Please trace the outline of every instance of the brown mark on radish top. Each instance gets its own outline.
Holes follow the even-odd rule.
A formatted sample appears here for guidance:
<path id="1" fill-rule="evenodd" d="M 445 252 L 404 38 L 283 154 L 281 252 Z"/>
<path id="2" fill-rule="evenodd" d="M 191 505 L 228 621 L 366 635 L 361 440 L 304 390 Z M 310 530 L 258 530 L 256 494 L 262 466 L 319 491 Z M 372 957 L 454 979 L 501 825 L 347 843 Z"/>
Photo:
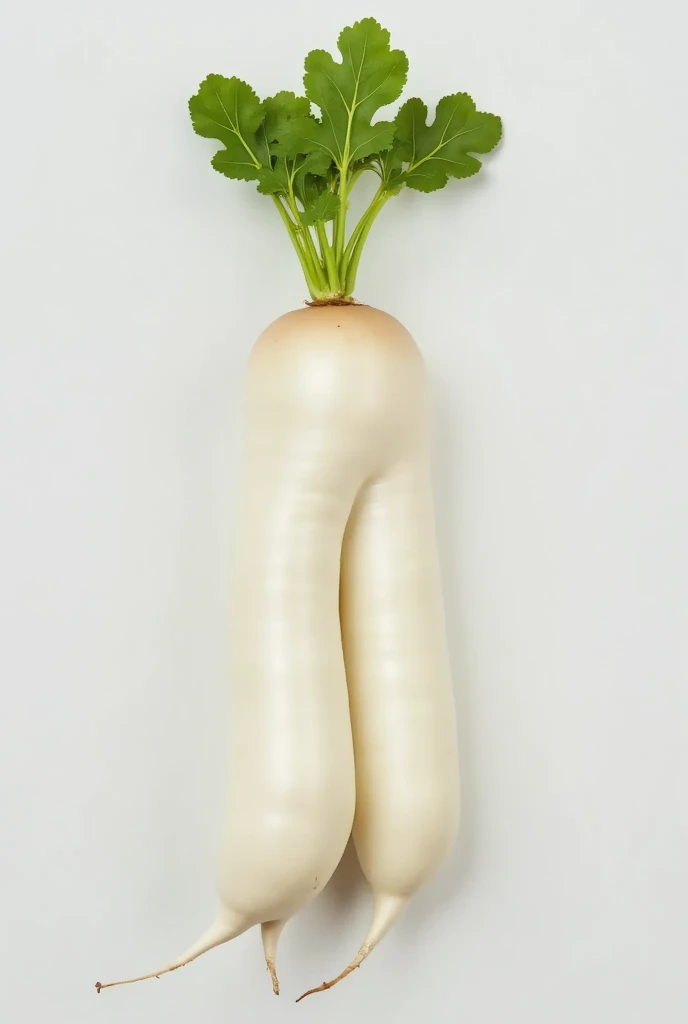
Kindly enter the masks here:
<path id="1" fill-rule="evenodd" d="M 305 300 L 305 305 L 311 308 L 325 306 L 359 306 L 366 305 L 351 297 L 334 296 L 327 298 Z"/>

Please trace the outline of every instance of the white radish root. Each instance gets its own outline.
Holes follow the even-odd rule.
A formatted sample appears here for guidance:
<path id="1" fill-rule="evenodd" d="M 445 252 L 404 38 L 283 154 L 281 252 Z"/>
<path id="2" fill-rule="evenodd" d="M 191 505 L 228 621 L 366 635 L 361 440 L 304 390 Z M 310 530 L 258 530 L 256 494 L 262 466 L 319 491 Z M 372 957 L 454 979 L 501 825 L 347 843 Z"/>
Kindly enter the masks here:
<path id="1" fill-rule="evenodd" d="M 430 469 L 428 407 L 425 374 L 419 365 L 413 398 L 406 397 L 406 432 L 394 459 L 361 489 L 348 523 L 342 553 L 340 600 L 342 633 L 356 762 L 356 811 L 353 834 L 359 861 L 375 897 L 373 918 L 368 935 L 355 958 L 339 976 L 310 991 L 325 991 L 357 968 L 393 923 L 406 901 L 429 879 L 454 844 L 459 822 L 460 791 L 454 701 L 446 639 L 442 590 L 436 542 Z"/>
<path id="2" fill-rule="evenodd" d="M 160 970 L 121 982 L 98 985 L 98 990 L 171 972 L 256 924 L 262 924 L 267 967 L 277 992 L 276 951 L 281 925 L 323 888 L 339 862 L 351 832 L 355 801 L 354 759 L 339 610 L 341 558 L 345 529 L 358 495 L 405 452 L 422 414 L 422 360 L 410 336 L 396 320 L 369 306 L 313 307 L 288 314 L 271 325 L 255 344 L 248 367 L 241 502 L 232 562 L 230 611 L 231 753 L 226 823 L 219 870 L 220 930 L 213 929 L 185 954 Z"/>

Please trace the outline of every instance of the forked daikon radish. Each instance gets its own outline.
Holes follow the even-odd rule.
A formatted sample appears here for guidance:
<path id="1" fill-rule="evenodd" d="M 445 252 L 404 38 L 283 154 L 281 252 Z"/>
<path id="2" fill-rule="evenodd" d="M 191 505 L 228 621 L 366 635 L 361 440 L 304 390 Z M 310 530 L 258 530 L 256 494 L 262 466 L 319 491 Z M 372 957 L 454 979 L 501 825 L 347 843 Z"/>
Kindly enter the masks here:
<path id="1" fill-rule="evenodd" d="M 361 862 L 376 896 L 368 938 L 342 978 L 364 959 L 450 848 L 458 823 L 458 781 L 453 706 L 447 659 L 428 467 L 427 391 L 422 360 L 414 341 L 396 320 L 352 298 L 364 243 L 383 206 L 406 187 L 429 193 L 481 169 L 475 154 L 489 152 L 501 138 L 500 118 L 478 111 L 466 92 L 441 98 L 430 126 L 423 101 L 409 98 L 391 122 L 376 118 L 380 109 L 399 99 L 409 63 L 374 18 L 366 18 L 343 30 L 338 40 L 340 61 L 317 49 L 306 57 L 303 98 L 284 91 L 262 102 L 246 82 L 211 73 L 189 103 L 194 131 L 222 143 L 211 164 L 226 177 L 252 181 L 275 205 L 302 267 L 314 308 L 286 314 L 265 331 L 253 350 L 249 367 L 242 509 L 233 568 L 231 769 L 226 830 L 220 865 L 220 908 L 212 927 L 185 954 L 146 978 L 174 970 L 260 922 L 266 961 L 277 993 L 276 948 L 283 924 L 327 883 L 345 847 L 356 806 L 354 835 Z M 380 186 L 352 231 L 346 233 L 350 191 L 365 172 L 377 174 Z"/>
<path id="2" fill-rule="evenodd" d="M 366 482 L 382 478 L 411 448 L 425 409 L 423 364 L 414 342 L 397 321 L 370 306 L 320 306 L 290 313 L 276 321 L 258 340 L 249 361 L 242 505 L 233 568 L 231 616 L 233 688 L 229 800 L 219 882 L 220 911 L 209 931 L 181 957 L 144 976 L 102 985 L 101 989 L 170 972 L 257 924 L 262 924 L 266 958 L 276 989 L 275 944 L 283 923 L 325 886 L 340 859 L 351 831 L 355 799 L 353 754 L 339 615 L 340 560 L 345 529 L 358 494 L 366 493 Z"/>
<path id="3" fill-rule="evenodd" d="M 327 990 L 358 967 L 396 921 L 415 892 L 430 877 L 452 847 L 459 825 L 459 780 L 454 703 L 447 649 L 442 591 L 436 545 L 430 473 L 424 379 L 419 370 L 416 399 L 407 408 L 409 437 L 398 459 L 360 492 L 347 528 L 343 550 L 340 607 L 356 761 L 356 807 L 354 839 L 359 861 L 374 893 L 373 917 L 364 941 L 353 961 L 336 977 L 301 995 Z"/>

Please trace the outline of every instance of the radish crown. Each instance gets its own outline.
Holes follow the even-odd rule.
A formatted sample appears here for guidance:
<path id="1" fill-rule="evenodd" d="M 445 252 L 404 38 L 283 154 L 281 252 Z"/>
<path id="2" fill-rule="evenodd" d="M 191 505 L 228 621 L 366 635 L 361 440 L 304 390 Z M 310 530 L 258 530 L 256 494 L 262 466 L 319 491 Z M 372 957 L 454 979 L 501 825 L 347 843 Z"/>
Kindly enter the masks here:
<path id="1" fill-rule="evenodd" d="M 489 152 L 501 140 L 501 118 L 477 111 L 472 98 L 464 92 L 446 96 L 438 103 L 433 124 L 427 125 L 428 107 L 419 99 L 407 99 L 393 121 L 372 120 L 379 110 L 398 99 L 406 81 L 408 61 L 403 51 L 390 49 L 389 33 L 370 17 L 342 30 L 338 40 L 340 63 L 324 50 L 314 50 L 305 58 L 304 97 L 284 91 L 261 102 L 251 87 L 239 79 L 210 74 L 189 103 L 194 130 L 202 136 L 219 140 L 225 146 L 212 157 L 212 166 L 227 177 L 257 182 L 258 191 L 270 196 L 287 230 L 302 267 L 312 300 L 324 302 L 351 300 L 362 250 L 374 221 L 388 200 L 406 187 L 426 193 L 445 187 L 449 177 L 465 178 L 479 172 L 482 163 L 472 154 Z M 376 174 L 381 182 L 369 206 L 348 235 L 346 223 L 350 192 L 362 174 L 368 170 Z M 320 117 L 314 115 L 312 105 L 319 109 Z"/>

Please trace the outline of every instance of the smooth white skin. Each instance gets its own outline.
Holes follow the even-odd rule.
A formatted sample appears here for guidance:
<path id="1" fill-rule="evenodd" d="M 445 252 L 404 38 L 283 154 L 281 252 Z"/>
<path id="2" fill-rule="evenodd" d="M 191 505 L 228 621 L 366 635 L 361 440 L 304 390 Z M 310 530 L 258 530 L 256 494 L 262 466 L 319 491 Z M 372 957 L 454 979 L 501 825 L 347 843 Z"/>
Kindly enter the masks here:
<path id="1" fill-rule="evenodd" d="M 456 829 L 458 782 L 454 725 L 435 544 L 427 458 L 427 397 L 423 363 L 414 341 L 396 320 L 369 306 L 327 307 L 293 311 L 270 325 L 253 348 L 248 367 L 243 481 L 232 573 L 230 621 L 232 698 L 230 781 L 219 877 L 220 906 L 214 924 L 181 958 L 139 980 L 172 971 L 260 922 L 267 963 L 277 992 L 276 945 L 285 921 L 324 887 L 339 862 L 352 828 L 357 789 L 355 839 L 361 863 L 377 897 L 374 926 L 367 940 L 370 948 L 446 852 Z M 356 780 L 351 731 L 352 719 L 356 746 Z M 339 606 L 342 551 L 342 625 Z"/>
<path id="2" fill-rule="evenodd" d="M 459 826 L 460 794 L 454 699 L 447 649 L 440 573 L 436 551 L 430 474 L 426 447 L 420 444 L 361 494 L 354 509 L 344 545 L 341 606 L 343 638 L 356 758 L 357 805 L 353 833 L 359 861 L 374 893 L 373 920 L 356 960 L 358 966 L 401 914 L 409 899 L 432 875 L 453 846 Z"/>

